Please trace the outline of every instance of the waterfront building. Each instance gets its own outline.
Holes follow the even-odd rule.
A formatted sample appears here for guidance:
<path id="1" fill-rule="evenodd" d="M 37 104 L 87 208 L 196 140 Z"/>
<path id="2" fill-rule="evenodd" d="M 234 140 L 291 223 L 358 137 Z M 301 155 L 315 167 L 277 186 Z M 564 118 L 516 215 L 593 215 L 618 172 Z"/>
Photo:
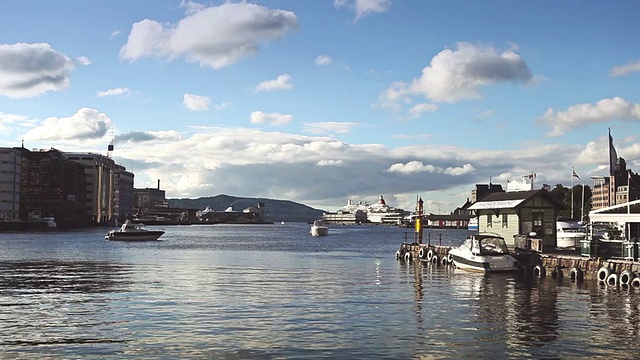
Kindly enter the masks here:
<path id="1" fill-rule="evenodd" d="M 95 224 L 106 224 L 114 221 L 116 215 L 115 208 L 115 194 L 114 177 L 116 165 L 113 159 L 100 154 L 88 153 L 63 153 L 66 158 L 80 164 L 85 165 L 85 196 L 86 200 L 85 213 Z"/>
<path id="2" fill-rule="evenodd" d="M 20 152 L 12 148 L 0 148 L 0 221 L 17 221 L 19 216 L 20 192 L 21 164 L 21 157 Z"/>
<path id="3" fill-rule="evenodd" d="M 492 184 L 491 182 L 488 184 L 476 184 L 474 189 L 472 190 L 471 197 L 471 203 L 474 203 L 481 199 L 485 196 L 491 193 L 498 192 L 504 192 L 502 186 L 498 184 Z"/>
<path id="4" fill-rule="evenodd" d="M 19 152 L 21 160 L 20 189 L 20 199 L 19 216 L 22 221 L 38 220 L 46 216 L 53 216 L 57 224 L 61 227 L 82 225 L 87 223 L 87 218 L 84 210 L 85 202 L 85 166 L 68 160 L 63 153 L 55 149 L 33 151 L 23 148 L 13 148 Z"/>
<path id="5" fill-rule="evenodd" d="M 545 189 L 537 190 L 510 192 L 498 192 L 489 194 L 473 204 L 469 209 L 475 211 L 478 219 L 479 232 L 487 232 L 496 233 L 503 237 L 508 245 L 514 246 L 515 242 L 514 235 L 536 233 L 536 237 L 542 239 L 543 247 L 556 247 L 556 220 L 561 210 L 566 210 L 566 205 L 556 199 Z"/>
<path id="6" fill-rule="evenodd" d="M 115 200 L 114 205 L 114 212 L 121 223 L 132 217 L 134 206 L 133 202 L 134 192 L 134 174 L 126 170 L 125 166 L 115 165 L 114 182 L 115 191 L 114 196 Z"/>
<path id="7" fill-rule="evenodd" d="M 160 182 L 158 179 L 158 184 L 157 188 L 133 188 L 133 202 L 134 208 L 141 209 L 145 209 L 161 207 L 169 207 L 165 195 L 165 191 L 160 189 Z"/>
<path id="8" fill-rule="evenodd" d="M 471 216 L 467 214 L 433 214 L 431 213 L 425 216 L 426 220 L 426 223 L 425 227 L 430 228 L 444 228 L 442 229 L 463 228 L 467 230 Z"/>
<path id="9" fill-rule="evenodd" d="M 610 177 L 598 176 L 594 176 L 590 178 L 593 180 L 593 184 L 591 201 L 591 209 L 593 210 L 602 209 L 611 206 L 612 202 L 610 200 Z"/>
<path id="10" fill-rule="evenodd" d="M 620 204 L 624 204 L 636 200 L 640 199 L 640 176 L 634 173 L 630 170 L 626 168 L 626 161 L 620 156 L 616 161 L 614 168 L 614 176 L 595 176 L 591 177 L 593 184 L 591 210 L 597 210 Z"/>

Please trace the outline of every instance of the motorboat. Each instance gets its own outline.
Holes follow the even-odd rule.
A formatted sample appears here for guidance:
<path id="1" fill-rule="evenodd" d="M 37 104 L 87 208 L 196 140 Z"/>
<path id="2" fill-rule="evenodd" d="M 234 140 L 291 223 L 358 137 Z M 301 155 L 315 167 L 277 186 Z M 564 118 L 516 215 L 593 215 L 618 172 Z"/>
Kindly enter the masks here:
<path id="1" fill-rule="evenodd" d="M 120 229 L 116 230 L 111 230 L 105 234 L 105 240 L 136 241 L 149 241 L 158 240 L 158 238 L 164 234 L 164 231 L 158 230 L 147 230 L 142 223 L 133 223 L 128 220 L 121 225 Z"/>
<path id="2" fill-rule="evenodd" d="M 556 248 L 576 248 L 580 247 L 580 242 L 586 239 L 587 233 L 585 226 L 574 220 L 570 219 L 557 219 L 556 224 Z"/>
<path id="3" fill-rule="evenodd" d="M 57 226 L 57 224 L 54 217 L 52 216 L 46 216 L 48 217 L 43 217 L 42 222 L 43 220 L 46 224 L 46 227 L 49 228 L 56 228 Z"/>
<path id="4" fill-rule="evenodd" d="M 474 231 L 478 231 L 479 229 L 479 224 L 478 219 L 477 217 L 473 217 L 469 219 L 468 226 L 468 230 Z"/>
<path id="5" fill-rule="evenodd" d="M 315 220 L 312 226 L 311 225 L 310 234 L 313 236 L 327 236 L 329 231 L 329 229 L 326 223 L 322 220 Z"/>
<path id="6" fill-rule="evenodd" d="M 451 260 L 456 267 L 467 270 L 485 272 L 507 272 L 517 270 L 519 266 L 518 262 L 510 253 L 503 237 L 497 234 L 485 233 L 470 235 L 460 246 L 450 249 Z"/>

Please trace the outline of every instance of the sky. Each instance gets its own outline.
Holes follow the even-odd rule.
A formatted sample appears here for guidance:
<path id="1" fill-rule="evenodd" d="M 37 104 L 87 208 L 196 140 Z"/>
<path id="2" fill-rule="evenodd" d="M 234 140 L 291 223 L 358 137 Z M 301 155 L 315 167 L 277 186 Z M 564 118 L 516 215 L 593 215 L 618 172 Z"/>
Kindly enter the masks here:
<path id="1" fill-rule="evenodd" d="M 383 194 L 388 205 L 413 210 L 417 195 L 425 201 L 425 212 L 448 213 L 465 204 L 476 184 L 502 184 L 535 172 L 534 186 L 594 184 L 590 177 L 609 175 L 608 132 L 610 128 L 616 151 L 636 173 L 640 168 L 640 1 L 553 1 L 428 1 L 373 0 L 183 1 L 69 0 L 55 2 L 25 0 L 0 2 L 0 147 L 24 146 L 28 148 L 105 154 L 110 142 L 115 146 L 109 156 L 135 174 L 135 188 L 156 187 L 159 181 L 168 198 L 194 198 L 225 195 L 290 200 L 333 212 L 350 200 L 374 202 Z"/>

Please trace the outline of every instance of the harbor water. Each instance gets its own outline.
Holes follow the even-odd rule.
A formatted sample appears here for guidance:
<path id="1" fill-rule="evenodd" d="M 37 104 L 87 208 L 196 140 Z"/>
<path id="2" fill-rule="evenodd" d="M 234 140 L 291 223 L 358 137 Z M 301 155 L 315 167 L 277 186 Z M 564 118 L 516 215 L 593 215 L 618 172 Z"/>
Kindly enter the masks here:
<path id="1" fill-rule="evenodd" d="M 597 358 L 640 359 L 640 290 L 606 286 L 593 281 L 577 284 L 566 278 L 520 279 L 515 275 L 482 275 L 450 267 L 395 260 L 394 255 L 408 229 L 388 226 L 331 226 L 329 237 L 310 237 L 308 224 L 295 223 L 267 225 L 205 225 L 150 227 L 167 231 L 158 241 L 133 243 L 105 241 L 106 228 L 64 232 L 0 233 L 0 359 L 306 359 L 317 358 L 362 359 L 418 359 Z M 466 230 L 425 230 L 425 242 L 456 245 L 469 234 Z"/>

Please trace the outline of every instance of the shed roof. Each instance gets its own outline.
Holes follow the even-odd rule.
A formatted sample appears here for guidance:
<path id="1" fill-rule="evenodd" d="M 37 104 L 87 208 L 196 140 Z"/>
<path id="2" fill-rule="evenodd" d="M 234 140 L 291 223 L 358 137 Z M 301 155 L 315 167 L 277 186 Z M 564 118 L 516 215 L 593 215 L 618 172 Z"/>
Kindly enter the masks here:
<path id="1" fill-rule="evenodd" d="M 517 207 L 526 201 L 537 196 L 543 196 L 550 200 L 557 207 L 561 209 L 566 209 L 566 205 L 556 199 L 546 190 L 542 189 L 538 190 L 534 190 L 513 192 L 498 192 L 489 194 L 469 207 L 469 210 L 494 209 L 503 209 L 507 208 L 511 209 Z"/>
<path id="2" fill-rule="evenodd" d="M 630 202 L 590 211 L 589 217 L 592 222 L 617 222 L 640 223 L 640 200 L 635 200 Z"/>

